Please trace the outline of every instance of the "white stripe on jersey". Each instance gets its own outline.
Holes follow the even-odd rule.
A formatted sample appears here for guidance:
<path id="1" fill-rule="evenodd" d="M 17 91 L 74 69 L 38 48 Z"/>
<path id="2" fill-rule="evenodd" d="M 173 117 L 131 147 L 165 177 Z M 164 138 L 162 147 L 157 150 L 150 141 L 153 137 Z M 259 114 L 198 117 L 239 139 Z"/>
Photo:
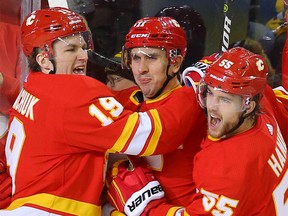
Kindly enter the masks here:
<path id="1" fill-rule="evenodd" d="M 26 216 L 60 216 L 62 215 L 55 214 L 38 209 L 26 206 L 22 206 L 13 210 L 0 210 L 0 216 L 17 216 L 21 215 Z"/>
<path id="2" fill-rule="evenodd" d="M 146 112 L 141 112 L 140 111 L 139 116 L 140 123 L 136 132 L 127 149 L 124 153 L 126 154 L 130 154 L 137 155 L 142 151 L 148 138 L 151 133 L 152 127 L 151 119 L 150 118 Z"/>

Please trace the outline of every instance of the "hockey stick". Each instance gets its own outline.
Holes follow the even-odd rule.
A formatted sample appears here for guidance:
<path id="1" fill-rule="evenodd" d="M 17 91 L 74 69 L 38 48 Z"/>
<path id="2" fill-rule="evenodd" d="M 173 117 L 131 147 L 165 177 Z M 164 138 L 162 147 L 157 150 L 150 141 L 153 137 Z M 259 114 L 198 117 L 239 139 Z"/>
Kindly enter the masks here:
<path id="1" fill-rule="evenodd" d="M 219 54 L 221 54 L 226 51 L 229 47 L 230 34 L 231 30 L 232 18 L 229 14 L 229 5 L 230 7 L 229 1 L 232 2 L 234 1 L 232 0 L 224 0 L 223 11 L 223 30 L 220 45 L 221 43 Z"/>
<path id="2" fill-rule="evenodd" d="M 111 64 L 113 64 L 121 66 L 121 63 L 118 62 L 112 59 L 106 57 L 94 51 L 90 50 L 89 49 L 88 56 L 89 60 L 91 61 L 95 64 L 97 64 L 101 66 L 106 67 Z"/>

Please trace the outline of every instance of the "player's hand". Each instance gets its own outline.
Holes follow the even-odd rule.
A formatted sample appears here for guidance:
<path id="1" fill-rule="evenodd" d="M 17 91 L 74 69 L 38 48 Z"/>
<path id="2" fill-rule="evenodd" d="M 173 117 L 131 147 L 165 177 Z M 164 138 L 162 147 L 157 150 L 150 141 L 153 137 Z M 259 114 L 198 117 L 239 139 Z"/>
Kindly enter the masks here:
<path id="1" fill-rule="evenodd" d="M 201 79 L 205 74 L 206 73 L 206 69 L 217 59 L 219 54 L 217 53 L 211 54 L 213 55 L 203 57 L 201 60 L 195 63 L 191 66 L 185 69 L 182 74 L 181 77 L 183 83 L 188 87 L 193 87 L 195 91 L 198 84 Z"/>
<path id="2" fill-rule="evenodd" d="M 11 202 L 12 188 L 12 182 L 11 178 L 8 174 L 6 168 L 6 162 L 0 159 L 0 210 L 9 206 Z"/>
<path id="3" fill-rule="evenodd" d="M 146 215 L 150 209 L 157 206 L 165 201 L 164 193 L 160 184 L 155 178 L 152 171 L 148 166 L 144 159 L 136 156 L 129 156 L 129 160 L 122 160 L 115 162 L 112 168 L 108 173 L 107 177 L 108 199 L 112 206 L 129 216 Z"/>

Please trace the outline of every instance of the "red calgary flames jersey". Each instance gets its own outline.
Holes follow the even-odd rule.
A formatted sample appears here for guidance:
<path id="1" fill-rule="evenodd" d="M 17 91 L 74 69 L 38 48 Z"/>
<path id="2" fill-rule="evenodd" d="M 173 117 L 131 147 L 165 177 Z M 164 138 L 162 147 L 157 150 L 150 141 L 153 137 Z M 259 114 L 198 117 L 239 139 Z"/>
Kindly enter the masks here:
<path id="1" fill-rule="evenodd" d="M 145 112 L 135 113 L 124 111 L 122 105 L 115 100 L 110 90 L 105 85 L 90 77 L 73 75 L 49 75 L 38 72 L 31 72 L 24 83 L 24 87 L 19 94 L 11 110 L 6 147 L 7 162 L 12 179 L 13 196 L 12 203 L 7 210 L 29 207 L 43 211 L 63 215 L 101 215 L 100 196 L 103 187 L 105 159 L 104 155 L 107 149 L 118 152 L 143 156 L 168 152 L 180 146 L 185 140 L 193 122 L 188 118 L 181 118 L 181 123 L 187 127 L 174 127 L 178 120 L 174 118 L 174 113 L 180 106 L 182 115 L 189 116 L 193 107 L 184 100 L 181 104 L 176 104 L 172 101 L 156 109 Z M 195 100 L 195 95 L 191 94 L 187 100 Z"/>

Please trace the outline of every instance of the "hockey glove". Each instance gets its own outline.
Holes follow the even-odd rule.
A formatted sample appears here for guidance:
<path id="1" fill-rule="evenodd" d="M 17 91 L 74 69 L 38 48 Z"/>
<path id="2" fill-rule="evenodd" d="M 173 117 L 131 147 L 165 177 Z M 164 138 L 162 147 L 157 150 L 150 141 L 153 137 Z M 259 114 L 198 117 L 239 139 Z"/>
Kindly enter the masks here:
<path id="1" fill-rule="evenodd" d="M 129 160 L 122 160 L 115 162 L 112 169 L 108 173 L 107 177 L 108 199 L 111 204 L 120 211 L 125 213 L 126 215 L 131 216 L 147 215 L 150 209 L 157 206 L 165 201 L 164 193 L 160 184 L 154 177 L 152 170 L 148 166 L 144 159 L 136 156 L 129 156 Z"/>
<path id="2" fill-rule="evenodd" d="M 211 54 L 213 55 L 203 57 L 201 60 L 195 63 L 191 66 L 185 69 L 181 75 L 182 81 L 187 87 L 193 87 L 196 92 L 197 83 L 198 84 L 201 79 L 205 74 L 207 68 L 217 59 L 219 54 L 217 53 Z"/>
<path id="3" fill-rule="evenodd" d="M 0 210 L 9 206 L 11 202 L 12 188 L 12 180 L 10 176 L 8 174 L 6 168 L 6 163 L 2 160 L 0 158 Z"/>

